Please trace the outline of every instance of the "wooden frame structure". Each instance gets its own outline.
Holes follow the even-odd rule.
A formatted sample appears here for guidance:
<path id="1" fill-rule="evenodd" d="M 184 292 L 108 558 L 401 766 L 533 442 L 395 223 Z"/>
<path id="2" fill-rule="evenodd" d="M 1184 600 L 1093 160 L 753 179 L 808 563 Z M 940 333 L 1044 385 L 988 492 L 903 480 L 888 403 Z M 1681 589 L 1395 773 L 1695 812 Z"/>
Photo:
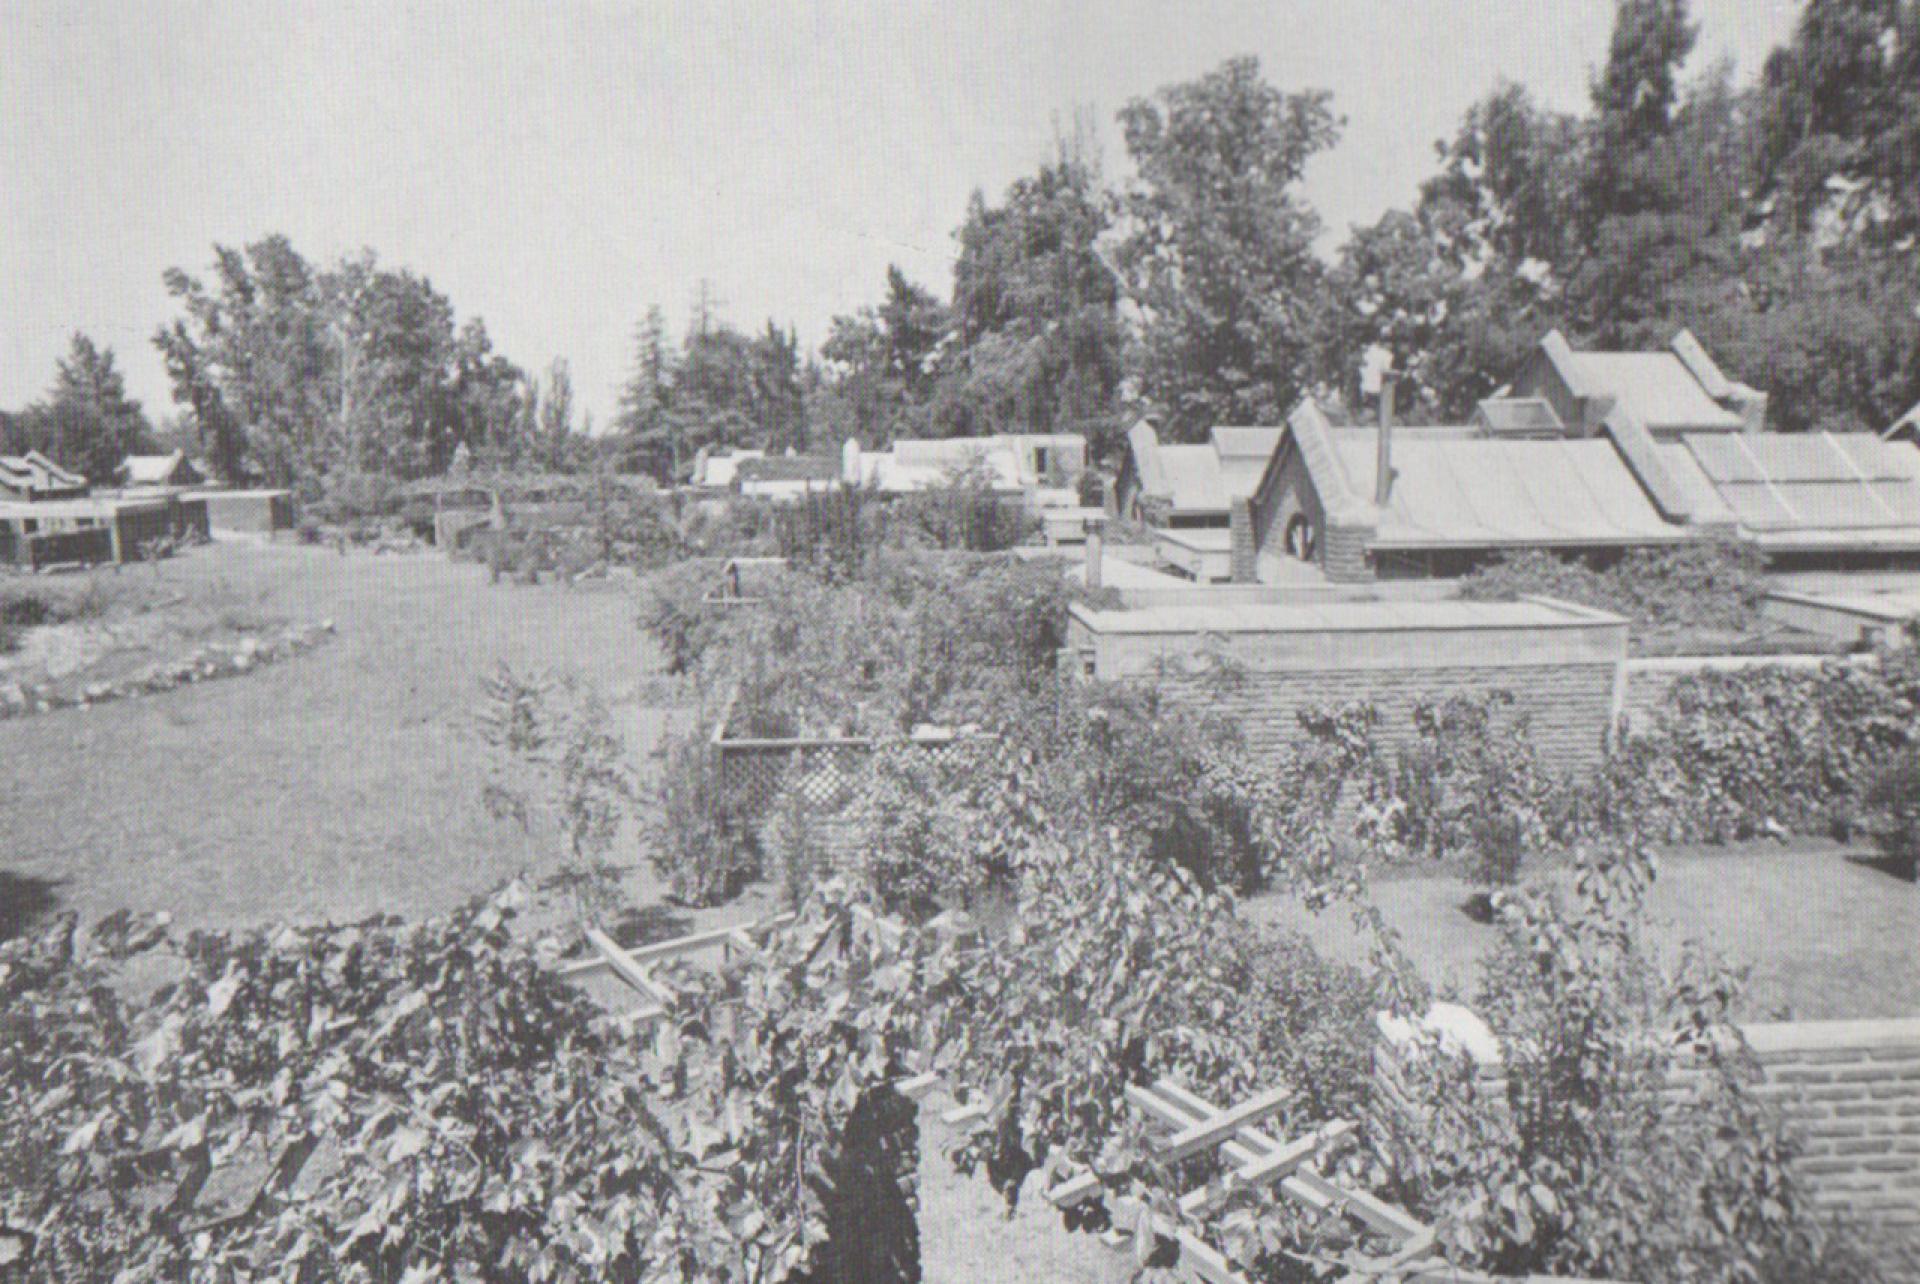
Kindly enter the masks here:
<path id="1" fill-rule="evenodd" d="M 1335 1120 L 1307 1135 L 1283 1143 L 1257 1126 L 1284 1106 L 1291 1094 L 1286 1088 L 1270 1089 L 1223 1110 L 1167 1078 L 1150 1086 L 1127 1085 L 1127 1100 L 1156 1129 L 1153 1151 L 1164 1162 L 1176 1162 L 1217 1148 L 1228 1164 L 1221 1179 L 1177 1197 L 1181 1214 L 1197 1216 L 1221 1205 L 1238 1190 L 1276 1185 L 1293 1200 L 1318 1213 L 1337 1208 L 1398 1245 L 1392 1255 L 1366 1264 L 1356 1278 L 1403 1272 L 1430 1257 L 1437 1247 L 1434 1230 L 1399 1209 L 1367 1193 L 1339 1185 L 1315 1168 L 1316 1160 L 1352 1140 L 1354 1124 Z M 1126 1220 L 1145 1225 L 1179 1245 L 1181 1270 L 1207 1284 L 1248 1284 L 1222 1254 L 1179 1224 L 1147 1212 L 1137 1200 L 1123 1199 L 1116 1211 Z M 1055 1186 L 1045 1195 L 1057 1208 L 1066 1208 L 1100 1196 L 1103 1183 L 1090 1170 Z M 1125 1234 L 1109 1231 L 1110 1243 L 1125 1242 Z"/>
<path id="2" fill-rule="evenodd" d="M 1338 1210 L 1395 1245 L 1391 1254 L 1355 1262 L 1344 1284 L 1611 1284 L 1554 1277 L 1511 1279 L 1457 1269 L 1439 1258 L 1436 1230 L 1394 1205 L 1323 1175 L 1317 1161 L 1353 1140 L 1355 1124 L 1335 1119 L 1304 1136 L 1282 1142 L 1258 1126 L 1285 1106 L 1292 1093 L 1284 1087 L 1262 1091 L 1223 1109 L 1167 1077 L 1149 1086 L 1127 1085 L 1126 1098 L 1154 1129 L 1153 1147 L 1156 1157 L 1171 1164 L 1215 1149 L 1227 1163 L 1222 1178 L 1179 1196 L 1176 1204 L 1184 1216 L 1199 1216 L 1219 1206 L 1239 1190 L 1277 1184 L 1284 1194 L 1314 1212 Z M 751 923 L 702 931 L 639 947 L 624 948 L 596 928 L 586 931 L 595 956 L 559 965 L 555 973 L 565 979 L 609 971 L 643 996 L 643 1004 L 620 1015 L 632 1023 L 662 1018 L 677 994 L 650 969 L 652 964 L 711 951 L 757 953 L 761 936 L 797 917 L 788 912 Z M 1130 1196 L 1115 1200 L 1116 1220 L 1144 1226 L 1178 1245 L 1182 1273 L 1205 1284 L 1251 1284 L 1221 1253 L 1191 1231 Z M 1088 1170 L 1059 1183 L 1044 1194 L 1056 1208 L 1064 1209 L 1100 1196 L 1104 1186 L 1098 1174 Z M 944 1085 L 940 1074 L 929 1071 L 896 1080 L 894 1090 L 916 1103 Z M 941 1120 L 948 1126 L 964 1126 L 992 1113 L 988 1101 L 973 1101 L 942 1112 Z M 858 905 L 853 914 L 898 946 L 909 929 Z M 937 930 L 966 932 L 972 928 L 964 915 L 942 915 L 929 926 Z M 1126 1232 L 1111 1228 L 1104 1236 L 1115 1247 L 1130 1242 Z M 825 946 L 835 930 L 830 925 L 813 945 L 810 956 Z"/>

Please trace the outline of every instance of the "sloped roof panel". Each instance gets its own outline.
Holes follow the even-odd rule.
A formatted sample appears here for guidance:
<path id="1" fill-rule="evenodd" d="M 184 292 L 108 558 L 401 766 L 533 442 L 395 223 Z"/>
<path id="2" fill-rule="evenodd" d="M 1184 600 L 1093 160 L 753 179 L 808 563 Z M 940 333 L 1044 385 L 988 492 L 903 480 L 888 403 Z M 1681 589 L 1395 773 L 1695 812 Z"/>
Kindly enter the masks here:
<path id="1" fill-rule="evenodd" d="M 1581 352 L 1573 355 L 1585 383 L 1592 392 L 1614 397 L 1652 430 L 1683 429 L 1736 431 L 1744 427 L 1740 416 L 1716 403 L 1676 355 L 1669 352 Z"/>
<path id="2" fill-rule="evenodd" d="M 1422 440 L 1405 433 L 1391 443 L 1394 479 L 1380 519 L 1377 544 L 1410 548 L 1635 544 L 1666 541 L 1680 537 L 1682 530 L 1662 518 L 1610 442 L 1599 440 Z M 1355 488 L 1372 493 L 1377 439 L 1370 433 L 1336 433 L 1335 448 L 1345 475 Z"/>
<path id="3" fill-rule="evenodd" d="M 1481 401 L 1476 408 L 1475 419 L 1491 433 L 1544 434 L 1564 431 L 1564 425 L 1548 401 L 1538 397 L 1496 397 Z"/>
<path id="4" fill-rule="evenodd" d="M 1211 438 L 1216 452 L 1222 457 L 1255 457 L 1263 464 L 1276 448 L 1284 430 L 1279 427 L 1238 427 L 1223 426 L 1212 429 Z"/>
<path id="5" fill-rule="evenodd" d="M 1756 434 L 1717 438 L 1688 436 L 1684 444 L 1745 529 L 1790 539 L 1794 532 L 1879 531 L 1908 530 L 1920 537 L 1920 462 L 1909 445 L 1885 442 L 1871 433 L 1849 434 Z"/>
<path id="6" fill-rule="evenodd" d="M 1157 486 L 1150 485 L 1146 493 L 1168 499 L 1176 512 L 1227 512 L 1229 504 L 1219 459 L 1212 444 L 1202 445 L 1161 445 L 1155 453 L 1157 465 Z"/>

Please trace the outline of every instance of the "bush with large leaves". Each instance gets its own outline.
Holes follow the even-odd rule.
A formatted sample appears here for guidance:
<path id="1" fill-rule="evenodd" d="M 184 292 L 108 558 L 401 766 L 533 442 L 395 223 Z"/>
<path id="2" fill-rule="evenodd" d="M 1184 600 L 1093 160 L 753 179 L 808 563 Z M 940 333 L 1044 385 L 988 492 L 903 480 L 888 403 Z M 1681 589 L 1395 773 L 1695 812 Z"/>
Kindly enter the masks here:
<path id="1" fill-rule="evenodd" d="M 848 1249 L 841 1187 L 886 1191 L 911 1208 L 910 1126 L 886 1095 L 915 1045 L 914 981 L 838 913 L 822 908 L 725 973 L 690 978 L 659 1034 L 641 1039 L 565 983 L 510 934 L 518 888 L 437 921 L 192 935 L 178 945 L 184 973 L 144 998 L 131 991 L 121 955 L 151 952 L 163 933 L 130 942 L 124 920 L 83 938 L 70 920 L 0 949 L 0 1164 L 9 1175 L 0 1222 L 31 1243 L 27 1278 L 394 1280 L 774 1280 L 805 1277 Z M 910 1222 L 879 1250 L 904 1260 L 917 1255 Z"/>

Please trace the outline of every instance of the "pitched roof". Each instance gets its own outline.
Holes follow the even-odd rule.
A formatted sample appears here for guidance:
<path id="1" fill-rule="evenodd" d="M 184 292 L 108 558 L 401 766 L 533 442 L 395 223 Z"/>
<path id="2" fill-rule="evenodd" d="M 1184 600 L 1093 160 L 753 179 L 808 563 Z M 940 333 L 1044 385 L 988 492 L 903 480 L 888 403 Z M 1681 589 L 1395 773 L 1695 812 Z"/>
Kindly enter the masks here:
<path id="1" fill-rule="evenodd" d="M 1284 427 L 1215 427 L 1209 437 L 1218 461 L 1221 483 L 1226 501 L 1252 496 L 1269 462 L 1285 433 Z"/>
<path id="2" fill-rule="evenodd" d="M 1392 440 L 1393 480 L 1372 541 L 1376 547 L 1421 548 L 1530 546 L 1623 545 L 1665 542 L 1683 537 L 1684 530 L 1663 518 L 1609 440 L 1425 439 L 1405 432 Z M 1374 489 L 1377 437 L 1373 431 L 1334 431 L 1331 447 L 1347 492 L 1370 496 Z"/>
<path id="3" fill-rule="evenodd" d="M 0 455 L 0 486 L 23 493 L 83 489 L 88 486 L 88 479 L 80 474 L 63 468 L 36 450 L 30 450 L 23 456 Z"/>
<path id="4" fill-rule="evenodd" d="M 1219 456 L 1211 444 L 1160 445 L 1154 453 L 1153 481 L 1144 487 L 1144 494 L 1168 499 L 1176 513 L 1226 513 L 1229 509 L 1228 493 L 1223 478 Z"/>
<path id="5" fill-rule="evenodd" d="M 1574 357 L 1590 385 L 1628 408 L 1644 424 L 1654 430 L 1714 430 L 1737 431 L 1744 426 L 1740 416 L 1716 403 L 1675 354 L 1664 352 L 1578 352 Z"/>
<path id="6" fill-rule="evenodd" d="M 1020 463 L 1016 450 L 1008 440 L 992 437 L 939 439 L 895 439 L 887 451 L 861 452 L 856 456 L 860 483 L 887 491 L 904 492 L 948 485 L 959 473 L 982 468 L 994 486 L 1017 489 L 1021 483 Z"/>
<path id="7" fill-rule="evenodd" d="M 1765 546 L 1778 549 L 1877 548 L 1920 549 L 1920 454 L 1906 444 L 1886 441 L 1872 433 L 1768 433 L 1731 436 L 1688 435 L 1683 446 L 1743 531 Z"/>
<path id="8" fill-rule="evenodd" d="M 840 476 L 839 463 L 831 458 L 807 455 L 781 456 L 756 456 L 739 459 L 735 471 L 741 483 L 757 482 L 837 480 Z"/>
<path id="9" fill-rule="evenodd" d="M 697 456 L 692 481 L 694 485 L 724 487 L 732 485 L 736 479 L 740 465 L 745 462 L 762 458 L 765 451 L 728 449 L 724 450 L 704 450 Z"/>
<path id="10" fill-rule="evenodd" d="M 183 451 L 176 450 L 166 455 L 129 455 L 123 461 L 121 467 L 121 477 L 128 485 L 158 485 L 167 483 L 182 466 L 189 466 Z"/>
<path id="11" fill-rule="evenodd" d="M 1210 440 L 1216 452 L 1222 459 L 1247 457 L 1260 459 L 1262 465 L 1273 452 L 1284 432 L 1282 427 L 1217 426 L 1211 430 Z"/>

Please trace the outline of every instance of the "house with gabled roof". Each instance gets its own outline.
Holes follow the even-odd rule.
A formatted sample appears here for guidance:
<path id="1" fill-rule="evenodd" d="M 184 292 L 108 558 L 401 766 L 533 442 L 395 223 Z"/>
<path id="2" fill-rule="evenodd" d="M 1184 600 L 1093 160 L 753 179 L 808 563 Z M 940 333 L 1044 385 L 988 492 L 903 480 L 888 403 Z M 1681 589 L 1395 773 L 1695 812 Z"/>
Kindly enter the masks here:
<path id="1" fill-rule="evenodd" d="M 1755 432 L 1764 430 L 1767 401 L 1766 393 L 1728 378 L 1689 331 L 1679 331 L 1666 350 L 1646 352 L 1576 351 L 1558 330 L 1549 333 L 1523 363 L 1501 398 L 1545 401 L 1571 435 L 1595 436 L 1613 410 L 1625 411 L 1657 440 L 1673 440 L 1689 434 Z"/>
<path id="2" fill-rule="evenodd" d="M 0 455 L 0 498 L 24 502 L 80 498 L 89 495 L 91 485 L 85 476 L 62 467 L 37 450 L 29 450 L 23 455 Z"/>
<path id="3" fill-rule="evenodd" d="M 182 449 L 163 455 L 129 455 L 122 461 L 116 479 L 121 487 L 127 489 L 157 489 L 203 485 L 206 479 L 201 470 L 188 458 Z"/>
<path id="4" fill-rule="evenodd" d="M 1279 427 L 1220 426 L 1212 429 L 1206 443 L 1161 443 L 1152 422 L 1142 419 L 1128 433 L 1128 446 L 1112 495 L 1116 515 L 1162 529 L 1227 528 L 1233 498 L 1250 494 L 1283 432 Z"/>
<path id="5" fill-rule="evenodd" d="M 1479 427 L 1395 425 L 1388 429 L 1335 427 L 1310 399 L 1295 409 L 1256 487 L 1234 510 L 1233 577 L 1236 581 L 1278 583 L 1299 579 L 1302 562 L 1334 581 L 1460 573 L 1493 554 L 1523 549 L 1592 552 L 1671 544 L 1696 534 L 1686 516 L 1664 510 L 1610 439 L 1511 437 Z"/>

